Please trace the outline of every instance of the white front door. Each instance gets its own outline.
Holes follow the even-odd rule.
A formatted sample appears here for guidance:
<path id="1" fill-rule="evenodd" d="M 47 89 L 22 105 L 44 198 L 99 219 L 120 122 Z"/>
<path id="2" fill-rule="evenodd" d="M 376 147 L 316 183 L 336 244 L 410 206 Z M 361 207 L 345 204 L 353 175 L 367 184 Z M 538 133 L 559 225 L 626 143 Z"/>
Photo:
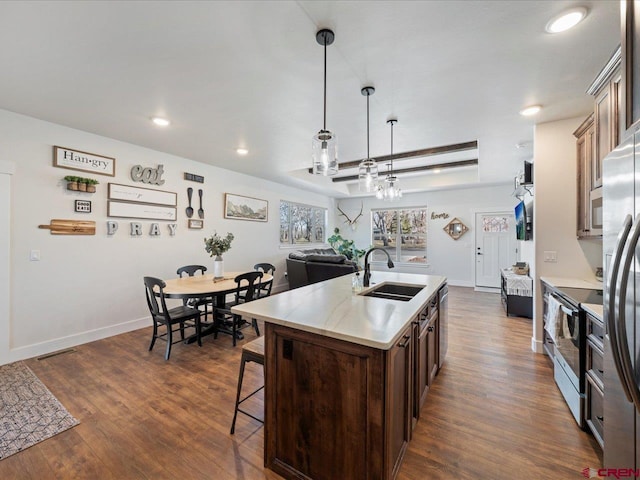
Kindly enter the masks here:
<path id="1" fill-rule="evenodd" d="M 475 230 L 476 234 L 475 257 L 476 261 L 475 278 L 475 287 L 494 288 L 500 288 L 500 270 L 512 266 L 516 261 L 517 255 L 515 223 L 514 214 L 510 212 L 491 212 L 489 213 L 476 213 Z"/>

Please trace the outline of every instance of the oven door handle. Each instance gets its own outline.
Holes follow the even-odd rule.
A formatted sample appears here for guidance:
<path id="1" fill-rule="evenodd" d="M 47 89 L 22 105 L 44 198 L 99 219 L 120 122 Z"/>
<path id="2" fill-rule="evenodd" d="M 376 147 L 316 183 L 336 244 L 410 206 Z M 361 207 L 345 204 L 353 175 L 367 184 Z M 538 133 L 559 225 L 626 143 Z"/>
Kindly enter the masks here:
<path id="1" fill-rule="evenodd" d="M 626 300 L 629 274 L 631 269 L 631 263 L 635 256 L 635 249 L 640 237 L 640 215 L 638 215 L 632 227 L 622 253 L 618 287 L 616 294 L 617 328 L 618 326 L 620 358 L 630 394 L 637 411 L 640 412 L 640 391 L 635 379 L 633 366 L 629 350 L 629 344 L 626 329 Z"/>
<path id="2" fill-rule="evenodd" d="M 621 382 L 623 391 L 627 399 L 630 403 L 633 401 L 629 390 L 626 374 L 623 368 L 620 354 L 619 341 L 617 332 L 616 303 L 618 276 L 622 253 L 632 225 L 632 219 L 631 215 L 626 215 L 621 229 L 618 234 L 607 274 L 607 277 L 604 302 L 604 312 L 610 341 L 611 351 L 615 366 L 616 371 Z"/>

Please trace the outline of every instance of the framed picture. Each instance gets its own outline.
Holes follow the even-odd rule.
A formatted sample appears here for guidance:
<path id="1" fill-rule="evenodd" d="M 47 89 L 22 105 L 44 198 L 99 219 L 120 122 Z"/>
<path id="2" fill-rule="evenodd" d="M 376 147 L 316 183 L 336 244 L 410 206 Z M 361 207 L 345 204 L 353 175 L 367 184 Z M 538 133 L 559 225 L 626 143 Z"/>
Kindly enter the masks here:
<path id="1" fill-rule="evenodd" d="M 177 194 L 173 192 L 158 190 L 149 188 L 108 183 L 108 199 L 160 205 L 173 206 L 177 206 Z"/>
<path id="2" fill-rule="evenodd" d="M 226 193 L 225 194 L 225 206 L 224 217 L 232 219 L 246 220 L 266 222 L 268 221 L 268 201 L 255 198 Z"/>
<path id="3" fill-rule="evenodd" d="M 63 168 L 110 176 L 115 176 L 115 158 L 100 155 L 71 149 L 54 145 L 53 166 Z"/>
<path id="4" fill-rule="evenodd" d="M 75 200 L 75 212 L 86 213 L 91 213 L 91 201 L 83 200 Z"/>
<path id="5" fill-rule="evenodd" d="M 108 210 L 107 215 L 110 217 L 145 219 L 175 221 L 177 217 L 177 211 L 176 207 L 170 207 L 158 205 L 142 204 L 127 202 L 108 200 Z"/>
<path id="6" fill-rule="evenodd" d="M 189 219 L 188 222 L 188 228 L 191 229 L 203 229 L 203 220 L 197 219 Z"/>

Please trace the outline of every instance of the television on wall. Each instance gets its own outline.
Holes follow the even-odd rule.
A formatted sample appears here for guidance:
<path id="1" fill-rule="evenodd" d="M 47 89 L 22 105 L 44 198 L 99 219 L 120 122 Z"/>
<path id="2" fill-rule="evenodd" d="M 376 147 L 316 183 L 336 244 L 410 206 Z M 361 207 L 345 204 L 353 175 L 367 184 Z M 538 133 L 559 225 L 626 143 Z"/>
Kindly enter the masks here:
<path id="1" fill-rule="evenodd" d="M 526 209 L 524 201 L 520 201 L 515 207 L 516 236 L 517 240 L 527 240 L 527 222 Z"/>

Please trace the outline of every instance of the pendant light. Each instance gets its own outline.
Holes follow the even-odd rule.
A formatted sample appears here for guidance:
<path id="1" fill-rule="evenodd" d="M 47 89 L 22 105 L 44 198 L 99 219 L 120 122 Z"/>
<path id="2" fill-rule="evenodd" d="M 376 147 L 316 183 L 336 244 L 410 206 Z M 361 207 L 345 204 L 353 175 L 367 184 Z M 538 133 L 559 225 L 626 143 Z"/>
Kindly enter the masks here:
<path id="1" fill-rule="evenodd" d="M 367 97 L 367 157 L 359 165 L 358 173 L 359 183 L 359 191 L 371 192 L 375 190 L 378 176 L 378 169 L 377 164 L 374 160 L 370 158 L 369 145 L 369 98 L 375 91 L 374 87 L 369 86 L 361 89 L 361 94 Z"/>
<path id="2" fill-rule="evenodd" d="M 388 173 L 385 179 L 385 183 L 383 189 L 383 198 L 389 201 L 393 201 L 401 197 L 402 197 L 402 191 L 398 185 L 399 181 L 397 177 L 393 173 L 393 158 L 388 165 Z M 393 127 L 396 122 L 397 124 L 397 119 L 391 119 L 386 122 L 391 125 L 391 157 L 393 154 Z"/>
<path id="3" fill-rule="evenodd" d="M 334 32 L 328 29 L 321 29 L 316 34 L 316 39 L 319 44 L 324 46 L 324 117 L 323 128 L 312 138 L 312 165 L 313 173 L 326 176 L 334 175 L 338 172 L 337 149 L 336 136 L 326 128 L 326 96 L 327 46 L 333 44 L 335 37 Z"/>

